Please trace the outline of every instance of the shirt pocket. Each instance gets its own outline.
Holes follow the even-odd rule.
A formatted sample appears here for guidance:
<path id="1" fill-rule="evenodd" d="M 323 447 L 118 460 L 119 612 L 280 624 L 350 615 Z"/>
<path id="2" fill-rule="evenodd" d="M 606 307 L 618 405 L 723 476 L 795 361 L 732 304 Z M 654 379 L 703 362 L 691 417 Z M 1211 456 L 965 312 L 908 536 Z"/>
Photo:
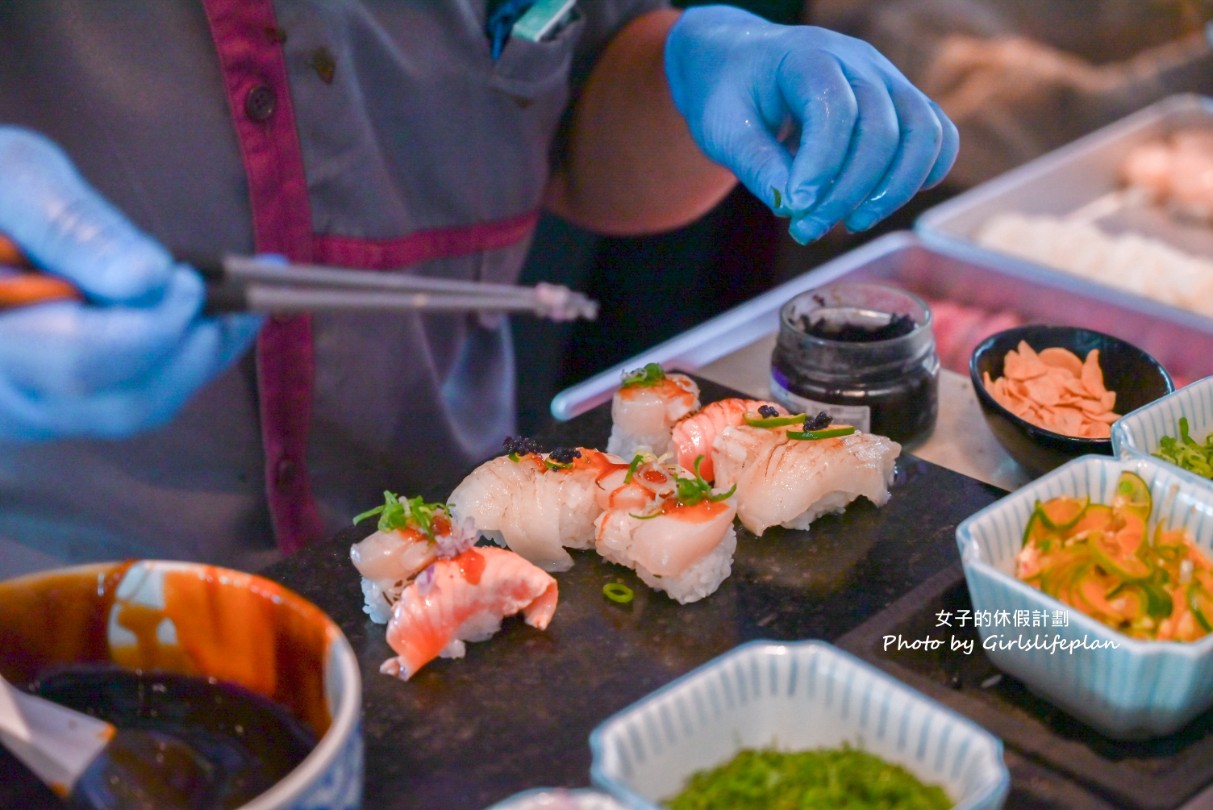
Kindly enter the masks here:
<path id="1" fill-rule="evenodd" d="M 585 20 L 574 7 L 571 19 L 551 35 L 538 42 L 511 36 L 494 65 L 490 83 L 491 88 L 510 97 L 522 106 L 527 106 L 540 99 L 565 98 L 569 91 L 570 76 L 576 47 L 585 27 Z"/>

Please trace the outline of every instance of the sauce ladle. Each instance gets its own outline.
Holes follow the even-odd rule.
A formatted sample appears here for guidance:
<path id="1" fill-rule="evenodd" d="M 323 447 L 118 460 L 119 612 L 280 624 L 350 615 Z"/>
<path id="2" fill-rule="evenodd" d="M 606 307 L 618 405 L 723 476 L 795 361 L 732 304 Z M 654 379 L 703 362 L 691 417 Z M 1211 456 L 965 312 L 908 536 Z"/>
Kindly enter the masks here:
<path id="1" fill-rule="evenodd" d="M 0 743 L 72 807 L 190 808 L 207 799 L 213 767 L 175 737 L 145 729 L 117 727 L 106 721 L 21 690 L 0 676 Z"/>

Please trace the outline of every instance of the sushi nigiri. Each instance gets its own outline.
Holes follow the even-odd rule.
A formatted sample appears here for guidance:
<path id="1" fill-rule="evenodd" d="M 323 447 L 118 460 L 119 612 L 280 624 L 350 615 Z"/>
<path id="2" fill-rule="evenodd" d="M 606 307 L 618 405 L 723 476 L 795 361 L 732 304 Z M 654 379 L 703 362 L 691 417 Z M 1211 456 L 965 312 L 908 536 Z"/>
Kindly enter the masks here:
<path id="1" fill-rule="evenodd" d="M 826 513 L 840 512 L 861 495 L 880 507 L 888 501 L 900 445 L 886 437 L 859 431 L 849 426 L 829 427 L 829 417 L 823 414 L 807 420 L 802 431 L 798 426 L 755 427 L 746 424 L 724 428 L 714 442 L 717 486 L 736 486 L 738 518 L 744 527 L 757 536 L 776 525 L 794 529 L 807 529 L 813 520 Z"/>
<path id="2" fill-rule="evenodd" d="M 385 504 L 356 516 L 354 523 L 375 515 L 379 515 L 378 530 L 350 547 L 351 560 L 361 576 L 361 585 L 364 597 L 364 610 L 375 623 L 387 623 L 392 607 L 409 581 L 441 556 L 452 556 L 474 544 L 478 536 L 469 522 L 452 521 L 447 506 L 441 503 L 427 503 L 420 497 L 403 499 L 391 492 L 384 492 Z"/>
<path id="3" fill-rule="evenodd" d="M 773 402 L 735 397 L 714 401 L 685 416 L 676 423 L 672 429 L 670 447 L 678 464 L 690 470 L 700 456 L 699 473 L 706 481 L 713 482 L 715 475 L 712 447 L 716 435 L 727 426 L 743 424 L 747 413 L 758 413 L 761 409 L 765 413 L 788 414 L 783 406 Z"/>
<path id="4" fill-rule="evenodd" d="M 737 539 L 733 521 L 736 512 L 736 498 L 732 492 L 715 492 L 701 476 L 674 466 L 668 466 L 651 456 L 637 458 L 624 481 L 610 493 L 606 509 L 597 520 L 596 549 L 604 559 L 634 569 L 642 581 L 683 604 L 699 600 L 715 592 L 730 573 Z"/>
<path id="5" fill-rule="evenodd" d="M 539 452 L 532 442 L 508 439 L 506 443 L 507 454 L 482 463 L 460 483 L 448 498 L 452 517 L 471 520 L 481 534 L 509 548 L 547 571 L 566 571 L 574 562 L 564 548 L 587 549 L 594 546 L 594 522 L 600 513 L 600 480 L 611 472 L 629 466 L 622 458 L 590 448 L 560 448 L 547 453 Z"/>
<path id="6" fill-rule="evenodd" d="M 406 587 L 393 608 L 386 634 L 387 641 L 397 655 L 381 664 L 380 672 L 407 680 L 435 657 L 458 658 L 465 656 L 466 643 L 487 640 L 498 631 L 504 618 L 521 612 L 527 624 L 540 630 L 546 629 L 557 607 L 559 586 L 553 577 L 511 551 L 495 547 L 475 547 L 451 559 L 438 559 Z"/>
<path id="7" fill-rule="evenodd" d="M 606 451 L 629 459 L 637 452 L 646 450 L 657 455 L 664 454 L 669 449 L 671 429 L 678 420 L 699 407 L 699 388 L 696 382 L 685 374 L 665 372 L 658 363 L 649 363 L 641 369 L 625 374 L 620 387 L 614 395 L 611 408 L 612 426 Z"/>

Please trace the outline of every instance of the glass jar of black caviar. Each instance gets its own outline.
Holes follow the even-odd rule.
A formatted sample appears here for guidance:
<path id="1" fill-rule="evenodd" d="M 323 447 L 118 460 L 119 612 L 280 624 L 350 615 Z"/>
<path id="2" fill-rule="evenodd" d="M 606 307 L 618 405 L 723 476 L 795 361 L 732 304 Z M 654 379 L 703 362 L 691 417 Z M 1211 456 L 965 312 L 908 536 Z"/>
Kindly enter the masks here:
<path id="1" fill-rule="evenodd" d="M 792 411 L 814 414 L 824 409 L 838 423 L 851 424 L 864 431 L 882 435 L 904 444 L 923 437 L 934 425 L 937 416 L 939 359 L 936 352 L 930 309 L 922 299 L 902 289 L 877 283 L 840 282 L 803 293 L 788 301 L 781 309 L 779 332 L 771 363 L 771 394 L 774 399 Z"/>

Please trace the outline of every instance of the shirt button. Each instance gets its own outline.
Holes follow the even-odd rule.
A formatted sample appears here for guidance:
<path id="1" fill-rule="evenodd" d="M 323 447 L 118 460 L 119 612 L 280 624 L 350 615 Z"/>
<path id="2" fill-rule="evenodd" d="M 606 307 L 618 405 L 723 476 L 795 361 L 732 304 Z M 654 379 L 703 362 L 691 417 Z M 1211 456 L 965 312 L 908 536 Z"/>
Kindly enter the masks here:
<path id="1" fill-rule="evenodd" d="M 296 472 L 296 465 L 291 459 L 283 458 L 277 464 L 275 470 L 275 484 L 279 489 L 287 488 L 294 480 Z"/>
<path id="2" fill-rule="evenodd" d="M 261 122 L 266 120 L 274 113 L 276 106 L 276 93 L 268 86 L 261 83 L 252 87 L 246 96 L 244 107 L 246 114 L 251 120 Z"/>

